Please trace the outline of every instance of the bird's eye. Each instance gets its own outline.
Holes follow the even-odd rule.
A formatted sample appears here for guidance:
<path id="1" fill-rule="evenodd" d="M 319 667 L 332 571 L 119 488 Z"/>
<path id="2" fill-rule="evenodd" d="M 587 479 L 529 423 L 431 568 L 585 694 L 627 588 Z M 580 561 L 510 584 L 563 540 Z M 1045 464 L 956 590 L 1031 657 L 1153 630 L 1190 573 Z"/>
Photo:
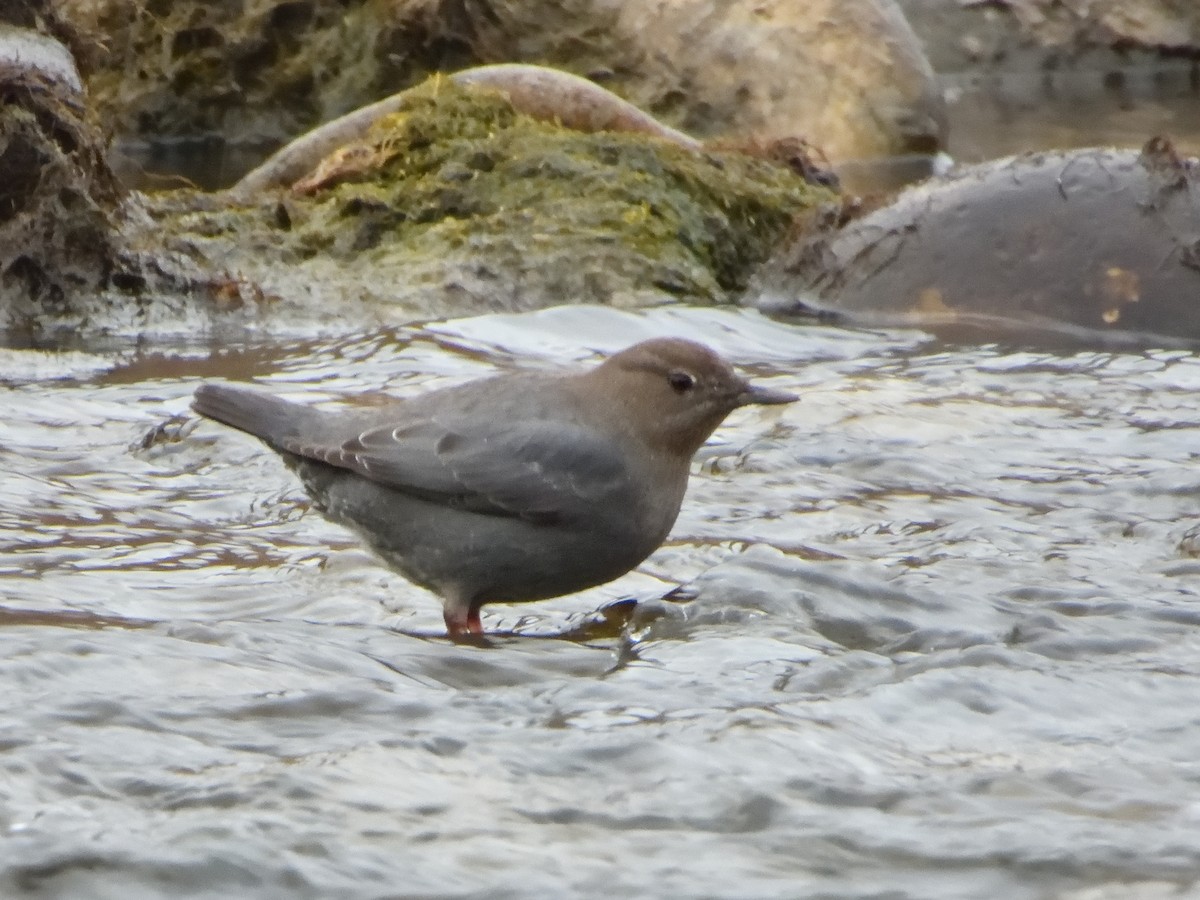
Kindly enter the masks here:
<path id="1" fill-rule="evenodd" d="M 692 389 L 695 384 L 695 380 L 692 375 L 687 372 L 680 370 L 669 372 L 668 378 L 668 382 L 674 391 L 682 394 Z"/>

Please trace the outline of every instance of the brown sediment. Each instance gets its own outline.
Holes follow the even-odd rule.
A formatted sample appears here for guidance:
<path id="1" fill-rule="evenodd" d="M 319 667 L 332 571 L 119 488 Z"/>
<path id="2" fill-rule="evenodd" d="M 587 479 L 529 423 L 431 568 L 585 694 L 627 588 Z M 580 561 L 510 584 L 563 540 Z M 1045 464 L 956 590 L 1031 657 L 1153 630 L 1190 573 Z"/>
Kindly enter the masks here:
<path id="1" fill-rule="evenodd" d="M 448 81 L 467 88 L 494 91 L 504 96 L 516 111 L 541 121 L 555 122 L 567 128 L 585 132 L 611 131 L 648 134 L 696 151 L 702 147 L 699 141 L 662 123 L 611 92 L 579 76 L 546 67 L 518 64 L 502 64 L 472 68 L 447 76 Z M 273 187 L 293 184 L 341 147 L 363 138 L 375 122 L 404 108 L 414 89 L 405 90 L 324 124 L 291 142 L 231 187 L 230 195 L 242 201 Z"/>
<path id="2" fill-rule="evenodd" d="M 46 627 L 75 628 L 93 630 L 112 627 L 130 629 L 139 629 L 151 627 L 160 623 L 150 620 L 129 618 L 68 609 L 50 610 L 40 610 L 5 607 L 0 606 L 0 627 Z"/>

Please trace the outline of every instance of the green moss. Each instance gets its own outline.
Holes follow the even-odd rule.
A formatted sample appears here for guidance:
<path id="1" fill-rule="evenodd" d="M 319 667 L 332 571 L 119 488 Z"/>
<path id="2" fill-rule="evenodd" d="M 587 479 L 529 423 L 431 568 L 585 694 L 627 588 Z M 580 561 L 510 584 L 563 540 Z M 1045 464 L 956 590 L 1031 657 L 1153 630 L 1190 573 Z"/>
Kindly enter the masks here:
<path id="1" fill-rule="evenodd" d="M 413 91 L 403 111 L 379 121 L 365 139 L 338 154 L 344 165 L 308 192 L 265 196 L 261 204 L 244 207 L 215 206 L 211 194 L 149 201 L 173 248 L 198 261 L 251 280 L 273 297 L 304 298 L 352 316 L 351 307 L 387 309 L 391 320 L 539 308 L 566 302 L 642 305 L 674 298 L 695 302 L 728 301 L 791 227 L 796 216 L 832 196 L 826 189 L 811 186 L 787 167 L 731 152 L 697 153 L 649 136 L 625 133 L 581 133 L 518 114 L 501 96 L 467 91 L 443 80 L 434 80 Z"/>
<path id="2" fill-rule="evenodd" d="M 696 153 L 644 135 L 575 132 L 516 113 L 501 96 L 466 91 L 445 81 L 434 81 L 415 93 L 405 110 L 378 122 L 365 144 L 381 155 L 379 168 L 317 195 L 309 229 L 340 231 L 335 251 L 348 256 L 402 252 L 456 256 L 465 252 L 480 265 L 502 268 L 516 258 L 577 267 L 603 261 L 670 293 L 712 301 L 742 287 L 751 268 L 764 258 L 798 213 L 829 195 L 782 166 L 734 153 Z"/>

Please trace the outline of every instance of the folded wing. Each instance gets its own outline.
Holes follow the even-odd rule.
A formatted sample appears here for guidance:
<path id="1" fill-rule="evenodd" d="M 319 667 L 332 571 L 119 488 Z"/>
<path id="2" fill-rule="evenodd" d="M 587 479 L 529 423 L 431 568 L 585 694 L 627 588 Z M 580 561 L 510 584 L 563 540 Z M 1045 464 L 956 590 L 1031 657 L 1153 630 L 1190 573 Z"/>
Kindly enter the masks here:
<path id="1" fill-rule="evenodd" d="M 338 444 L 312 446 L 298 440 L 282 442 L 283 449 L 353 471 L 367 478 L 429 500 L 485 514 L 518 517 L 549 524 L 580 514 L 594 514 L 595 505 L 618 493 L 628 482 L 624 461 L 615 442 L 591 430 L 572 424 L 539 420 L 491 423 L 443 420 L 439 417 L 369 428 Z"/>

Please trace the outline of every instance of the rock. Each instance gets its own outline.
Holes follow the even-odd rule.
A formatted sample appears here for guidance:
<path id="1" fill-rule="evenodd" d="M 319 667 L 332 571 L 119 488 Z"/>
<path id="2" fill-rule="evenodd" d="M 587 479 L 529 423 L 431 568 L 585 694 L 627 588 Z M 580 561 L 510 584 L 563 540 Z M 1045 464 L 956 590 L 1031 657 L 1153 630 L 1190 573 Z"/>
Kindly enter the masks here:
<path id="1" fill-rule="evenodd" d="M 943 137 L 942 100 L 920 48 L 893 0 L 659 0 L 484 0 L 470 4 L 399 0 L 393 3 L 312 4 L 283 0 L 246 0 L 233 16 L 221 5 L 196 2 L 152 3 L 142 15 L 143 0 L 62 0 L 61 8 L 83 32 L 103 37 L 111 51 L 89 80 L 90 89 L 119 134 L 145 137 L 221 135 L 233 143 L 279 142 L 419 82 L 426 74 L 483 64 L 528 61 L 557 66 L 594 79 L 667 123 L 705 137 L 804 138 L 836 159 L 936 149 Z"/>
<path id="2" fill-rule="evenodd" d="M 0 330 L 31 332 L 193 333 L 211 328 L 357 327 L 476 312 L 530 309 L 568 302 L 644 305 L 676 299 L 728 302 L 800 213 L 832 196 L 799 148 L 784 144 L 753 147 L 754 153 L 703 148 L 696 141 L 661 128 L 627 104 L 592 103 L 606 93 L 586 82 L 577 124 L 590 127 L 614 114 L 633 131 L 582 133 L 548 120 L 542 69 L 531 82 L 522 66 L 517 88 L 502 79 L 434 80 L 401 96 L 388 116 L 377 118 L 293 188 L 214 194 L 192 189 L 146 194 L 121 191 L 105 161 L 104 148 L 67 52 L 50 38 L 23 31 L 0 36 L 0 85 L 21 101 L 0 107 Z M 534 116 L 515 108 L 533 99 Z M 518 96 L 534 84 L 533 98 Z"/>
<path id="3" fill-rule="evenodd" d="M 1040 68 L 1079 65 L 1085 58 L 1094 63 L 1127 65 L 1135 56 L 1156 56 L 1162 53 L 1195 55 L 1200 53 L 1200 5 L 1184 0 L 1002 0 L 971 2 L 956 0 L 897 0 L 922 42 L 933 67 L 940 73 L 959 72 L 985 68 L 1027 73 Z"/>
<path id="4" fill-rule="evenodd" d="M 105 160 L 103 139 L 87 108 L 81 80 L 68 49 L 56 39 L 29 29 L 0 24 L 0 92 L 6 99 L 0 107 L 0 327 L 12 327 L 24 318 L 68 303 L 74 294 L 98 290 L 113 277 L 117 250 L 113 227 L 121 193 Z"/>
<path id="5" fill-rule="evenodd" d="M 254 194 L 227 205 L 227 196 L 184 191 L 146 197 L 164 247 L 244 277 L 272 301 L 265 324 L 297 319 L 396 323 L 438 316 L 539 308 L 568 302 L 638 306 L 679 299 L 695 302 L 728 302 L 744 288 L 750 273 L 791 228 L 794 218 L 835 195 L 810 183 L 792 163 L 730 151 L 700 150 L 645 133 L 582 133 L 518 112 L 504 95 L 436 79 L 406 93 L 399 108 L 373 125 L 364 137 L 340 149 L 294 191 Z"/>
<path id="6" fill-rule="evenodd" d="M 514 64 L 503 64 L 465 69 L 449 77 L 455 84 L 504 96 L 516 111 L 581 132 L 620 131 L 650 134 L 694 151 L 703 147 L 696 139 L 663 125 L 633 105 L 586 79 L 549 67 Z M 361 141 L 381 118 L 404 110 L 414 95 L 409 91 L 403 91 L 330 121 L 290 142 L 232 186 L 231 194 L 244 199 L 275 186 L 294 186 L 305 191 L 328 180 L 327 170 L 344 171 L 348 160 L 356 166 L 375 159 L 375 154 L 362 152 Z M 304 187 L 295 184 L 306 175 Z"/>
<path id="7" fill-rule="evenodd" d="M 108 164 L 106 143 L 69 49 L 54 37 L 35 30 L 0 24 L 0 92 L 7 102 L 0 104 L 0 331 L 42 337 L 54 332 L 137 333 L 165 319 L 172 323 L 171 330 L 194 330 L 197 318 L 181 328 L 190 315 L 209 322 L 208 313 L 229 310 L 229 278 L 218 266 L 199 266 L 193 256 L 164 248 L 164 237 L 144 211 L 138 195 L 125 192 Z M 23 8 L 28 20 L 50 27 L 86 51 L 88 43 L 44 11 L 32 9 L 32 1 Z"/>
<path id="8" fill-rule="evenodd" d="M 679 110 L 677 125 L 702 137 L 746 133 L 761 138 L 803 136 L 834 161 L 935 151 L 944 143 L 944 110 L 940 90 L 915 36 L 892 0 L 817 0 L 732 3 L 727 0 L 630 0 L 622 5 L 617 26 L 635 49 L 638 78 L 627 81 L 627 94 L 636 104 L 661 116 L 670 108 Z"/>
<path id="9" fill-rule="evenodd" d="M 833 218 L 801 238 L 763 270 L 746 301 L 781 314 L 816 316 L 853 324 L 918 326 L 953 337 L 989 340 L 1012 337 L 1038 344 L 1065 340 L 1091 345 L 1200 346 L 1200 164 L 1179 158 L 1167 140 L 1155 138 L 1141 152 L 1099 149 L 1030 154 L 979 165 L 907 190 L 889 205 L 842 223 Z"/>

